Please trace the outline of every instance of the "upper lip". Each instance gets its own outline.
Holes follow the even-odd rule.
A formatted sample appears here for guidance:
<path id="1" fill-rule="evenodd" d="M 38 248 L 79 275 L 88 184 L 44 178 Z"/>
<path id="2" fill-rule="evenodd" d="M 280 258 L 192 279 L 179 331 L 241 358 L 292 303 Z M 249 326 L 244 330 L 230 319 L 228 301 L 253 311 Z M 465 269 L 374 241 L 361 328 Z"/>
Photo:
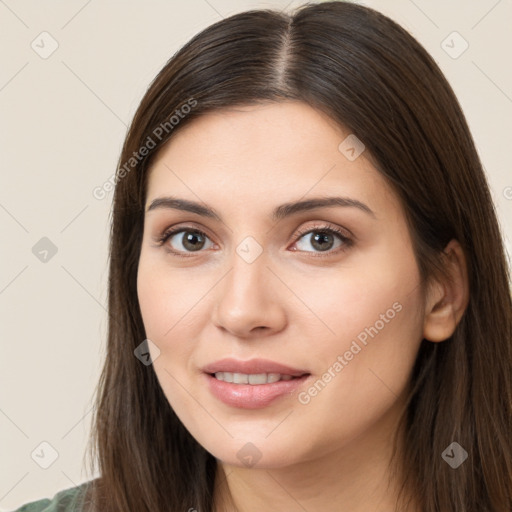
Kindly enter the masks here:
<path id="1" fill-rule="evenodd" d="M 249 374 L 276 373 L 283 375 L 290 375 L 294 377 L 299 377 L 306 374 L 310 374 L 307 371 L 291 367 L 272 361 L 264 359 L 253 359 L 245 361 L 233 359 L 234 358 L 225 358 L 209 364 L 203 367 L 203 371 L 210 374 L 213 374 L 217 372 L 227 372 Z"/>

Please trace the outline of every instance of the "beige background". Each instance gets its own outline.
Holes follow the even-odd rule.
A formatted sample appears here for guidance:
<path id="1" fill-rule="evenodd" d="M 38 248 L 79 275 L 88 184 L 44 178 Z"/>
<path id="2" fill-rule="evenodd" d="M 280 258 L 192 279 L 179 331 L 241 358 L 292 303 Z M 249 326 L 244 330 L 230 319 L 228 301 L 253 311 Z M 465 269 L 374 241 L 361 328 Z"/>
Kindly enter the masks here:
<path id="1" fill-rule="evenodd" d="M 99 374 L 106 333 L 107 244 L 112 193 L 102 200 L 95 199 L 91 191 L 112 176 L 127 126 L 148 84 L 170 56 L 194 34 L 222 17 L 251 8 L 265 7 L 292 8 L 303 2 L 232 0 L 128 1 L 100 0 L 44 1 L 0 0 L 0 116 L 1 154 L 0 221 L 2 225 L 2 263 L 0 267 L 1 355 L 0 436 L 0 510 L 9 510 L 34 499 L 53 496 L 58 490 L 71 487 L 94 476 L 82 472 L 82 458 L 90 425 L 91 397 Z M 512 70 L 510 66 L 512 0 L 447 1 L 393 0 L 362 2 L 388 15 L 409 30 L 432 53 L 454 88 L 466 114 L 488 175 L 504 232 L 512 240 L 512 152 Z M 456 59 L 448 55 L 441 43 L 456 30 L 470 46 Z M 452 53 L 462 50 L 465 41 L 451 35 L 447 40 Z M 43 236 L 51 240 L 58 252 L 44 253 L 48 241 L 39 242 Z M 46 470 L 39 465 L 51 462 L 52 448 L 59 456 Z M 39 53 L 50 51 L 58 43 L 57 51 L 43 59 Z"/>

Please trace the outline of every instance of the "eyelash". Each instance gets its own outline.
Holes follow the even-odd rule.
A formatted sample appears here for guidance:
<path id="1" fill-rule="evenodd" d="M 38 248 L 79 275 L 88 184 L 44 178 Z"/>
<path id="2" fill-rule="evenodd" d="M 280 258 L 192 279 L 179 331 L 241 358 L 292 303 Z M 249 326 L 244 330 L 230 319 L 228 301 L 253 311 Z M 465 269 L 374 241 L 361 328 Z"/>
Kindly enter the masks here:
<path id="1" fill-rule="evenodd" d="M 311 233 L 315 233 L 332 234 L 338 236 L 343 245 L 334 250 L 331 250 L 323 252 L 301 251 L 296 252 L 302 252 L 311 253 L 312 257 L 325 257 L 330 256 L 339 252 L 343 252 L 353 245 L 353 240 L 345 235 L 337 226 L 329 225 L 314 226 L 314 227 L 303 230 L 298 230 L 293 239 L 294 244 L 304 236 Z M 157 238 L 158 245 L 163 245 L 170 238 L 174 235 L 183 232 L 190 232 L 198 234 L 209 239 L 208 235 L 199 229 L 189 226 L 179 226 L 179 227 L 166 230 L 162 235 Z M 173 255 L 180 257 L 189 257 L 194 256 L 194 252 L 188 253 L 184 253 L 165 247 L 166 251 Z"/>

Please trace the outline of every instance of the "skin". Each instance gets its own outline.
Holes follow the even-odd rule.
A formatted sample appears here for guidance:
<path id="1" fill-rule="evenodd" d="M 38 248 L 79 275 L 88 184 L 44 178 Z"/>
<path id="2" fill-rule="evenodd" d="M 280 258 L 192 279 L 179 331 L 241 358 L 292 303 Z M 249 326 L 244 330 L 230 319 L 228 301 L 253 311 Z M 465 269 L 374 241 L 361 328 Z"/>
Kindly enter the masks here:
<path id="1" fill-rule="evenodd" d="M 447 248 L 446 265 L 453 278 L 453 283 L 434 282 L 423 291 L 403 209 L 394 192 L 364 152 L 352 162 L 337 147 L 351 132 L 302 102 L 285 102 L 242 107 L 205 115 L 178 131 L 153 163 L 148 181 L 144 232 L 138 274 L 138 296 L 147 336 L 161 351 L 152 364 L 167 399 L 189 432 L 219 460 L 215 510 L 272 511 L 333 510 L 357 512 L 370 510 L 395 511 L 397 482 L 388 471 L 392 437 L 402 409 L 412 367 L 423 336 L 435 343 L 451 336 L 467 303 L 467 280 L 464 255 L 455 240 Z M 299 391 L 306 392 L 350 347 L 353 340 L 397 303 L 402 307 L 356 355 L 306 404 L 299 401 L 297 392 L 280 398 L 264 408 L 253 410 L 235 408 L 218 401 L 204 384 L 201 367 L 226 356 L 244 360 L 260 357 L 309 371 L 312 375 Z M 282 203 L 326 196 L 345 196 L 365 203 L 375 215 L 354 207 L 326 207 L 304 212 L 273 222 L 270 217 L 271 210 Z M 169 195 L 205 203 L 221 215 L 222 222 L 188 212 L 162 208 L 146 211 L 154 199 Z M 187 250 L 181 232 L 161 245 L 155 239 L 171 226 L 203 230 L 208 237 L 199 251 Z M 296 232 L 327 226 L 339 227 L 354 240 L 347 246 L 333 234 L 323 253 L 308 234 L 295 241 Z M 237 254 L 236 247 L 249 235 L 261 246 L 262 254 L 250 264 Z M 236 454 L 250 441 L 262 457 L 251 467 L 246 467 Z M 166 251 L 168 247 L 189 255 L 183 258 Z"/>

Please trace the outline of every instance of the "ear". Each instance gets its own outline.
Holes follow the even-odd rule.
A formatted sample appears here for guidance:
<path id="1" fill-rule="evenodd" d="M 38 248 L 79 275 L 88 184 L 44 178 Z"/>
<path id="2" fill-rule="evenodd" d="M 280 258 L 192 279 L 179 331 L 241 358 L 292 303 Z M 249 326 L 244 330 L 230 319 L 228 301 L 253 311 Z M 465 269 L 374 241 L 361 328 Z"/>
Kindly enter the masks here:
<path id="1" fill-rule="evenodd" d="M 423 332 L 423 338 L 433 342 L 439 342 L 448 339 L 454 332 L 469 302 L 469 288 L 466 259 L 460 243 L 454 239 L 448 243 L 443 252 L 445 267 L 449 275 L 449 279 L 442 282 L 433 281 L 430 285 L 427 293 Z"/>

